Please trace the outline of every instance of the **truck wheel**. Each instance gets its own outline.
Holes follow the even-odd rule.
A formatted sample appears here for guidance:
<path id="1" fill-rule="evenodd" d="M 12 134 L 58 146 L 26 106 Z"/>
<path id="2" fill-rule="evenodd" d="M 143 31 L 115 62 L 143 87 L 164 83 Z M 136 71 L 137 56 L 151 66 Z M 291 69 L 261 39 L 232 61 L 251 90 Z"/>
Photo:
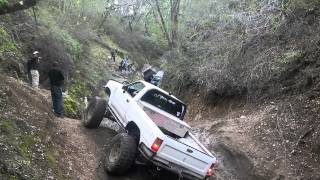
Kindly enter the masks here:
<path id="1" fill-rule="evenodd" d="M 102 99 L 98 97 L 94 97 L 89 103 L 89 104 L 83 115 L 82 120 L 83 123 L 85 127 L 90 128 L 98 128 L 104 116 L 106 110 L 107 104 L 106 100 Z"/>
<path id="2" fill-rule="evenodd" d="M 108 149 L 106 154 L 105 169 L 109 174 L 112 174 L 119 175 L 129 170 L 134 163 L 136 158 L 137 152 L 137 146 L 134 138 L 130 136 L 126 133 L 123 133 L 116 135 L 112 140 L 109 148 Z"/>

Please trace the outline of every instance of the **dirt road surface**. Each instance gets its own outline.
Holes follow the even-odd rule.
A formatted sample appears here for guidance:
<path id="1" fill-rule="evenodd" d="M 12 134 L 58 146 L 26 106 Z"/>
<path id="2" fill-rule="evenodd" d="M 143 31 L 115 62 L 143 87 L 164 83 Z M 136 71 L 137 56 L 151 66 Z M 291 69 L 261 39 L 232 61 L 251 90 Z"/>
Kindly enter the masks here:
<path id="1" fill-rule="evenodd" d="M 126 175 L 120 177 L 112 176 L 108 176 L 103 167 L 104 165 L 105 152 L 108 147 L 108 143 L 117 132 L 107 127 L 101 127 L 97 129 L 88 129 L 82 126 L 81 121 L 79 120 L 67 118 L 56 118 L 57 131 L 55 140 L 58 145 L 59 153 L 61 156 L 60 163 L 67 167 L 66 171 L 67 175 L 70 179 L 85 180 L 94 180 L 98 179 L 105 180 L 147 180 L 167 178 L 173 179 L 177 179 L 176 176 L 167 172 L 163 172 L 157 176 L 153 175 L 155 171 L 152 167 L 151 169 L 143 165 L 136 164 Z M 106 124 L 110 120 L 105 119 L 101 124 Z"/>

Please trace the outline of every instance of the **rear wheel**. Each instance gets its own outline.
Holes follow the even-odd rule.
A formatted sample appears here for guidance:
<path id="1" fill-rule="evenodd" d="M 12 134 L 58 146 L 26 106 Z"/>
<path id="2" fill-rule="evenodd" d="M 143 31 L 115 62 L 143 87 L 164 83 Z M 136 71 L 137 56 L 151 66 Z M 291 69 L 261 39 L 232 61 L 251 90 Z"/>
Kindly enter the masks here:
<path id="1" fill-rule="evenodd" d="M 95 97 L 91 99 L 87 108 L 83 114 L 82 121 L 85 127 L 90 128 L 98 128 L 105 114 L 107 107 L 107 101 L 98 97 Z"/>
<path id="2" fill-rule="evenodd" d="M 137 152 L 137 146 L 134 138 L 126 133 L 122 133 L 117 135 L 112 139 L 110 146 L 107 151 L 106 155 L 105 166 L 105 170 L 110 174 L 120 175 L 120 174 L 124 173 L 130 169 L 134 163 L 136 158 Z"/>

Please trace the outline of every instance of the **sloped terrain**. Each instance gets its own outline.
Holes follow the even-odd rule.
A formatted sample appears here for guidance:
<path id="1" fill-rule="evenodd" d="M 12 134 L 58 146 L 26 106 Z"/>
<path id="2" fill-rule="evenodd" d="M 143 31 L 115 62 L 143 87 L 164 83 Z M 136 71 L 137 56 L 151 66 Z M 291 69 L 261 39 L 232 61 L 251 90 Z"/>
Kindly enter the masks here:
<path id="1" fill-rule="evenodd" d="M 320 79 L 319 68 L 319 26 L 320 10 L 318 6 L 306 10 L 298 6 L 294 13 L 287 14 L 282 23 L 272 30 L 256 34 L 242 43 L 240 51 L 232 55 L 230 62 L 223 68 L 213 63 L 199 68 L 196 64 L 194 71 L 188 71 L 185 76 L 177 77 L 187 77 L 179 89 L 180 94 L 191 104 L 188 120 L 193 125 L 201 140 L 211 147 L 211 150 L 217 153 L 220 160 L 217 176 L 225 179 L 319 179 L 320 156 L 319 147 L 319 134 L 320 128 L 319 124 L 320 94 L 319 83 Z M 187 81 L 194 80 L 190 74 L 195 73 L 203 84 L 197 85 Z M 206 87 L 210 82 L 213 88 Z M 189 66 L 182 66 L 186 71 Z M 212 38 L 207 41 L 215 43 Z M 213 38 L 218 33 L 208 37 Z"/>
<path id="2" fill-rule="evenodd" d="M 217 174 L 217 178 L 228 179 L 314 179 L 319 179 L 320 157 L 319 144 L 320 122 L 319 112 L 320 106 L 320 97 L 310 99 L 309 97 L 302 95 L 297 96 L 287 96 L 264 101 L 263 103 L 248 103 L 245 101 L 230 101 L 215 107 L 205 106 L 195 103 L 188 108 L 192 110 L 191 115 L 189 120 L 199 138 L 214 152 L 218 155 Z"/>
<path id="3" fill-rule="evenodd" d="M 53 147 L 51 132 L 55 128 L 54 119 L 50 111 L 50 107 L 44 98 L 37 96 L 38 93 L 33 89 L 24 86 L 21 82 L 1 76 L 0 97 L 1 104 L 0 125 L 0 146 L 1 144 L 0 153 L 0 176 L 5 179 L 30 179 L 34 178 L 39 179 L 58 179 L 62 177 L 63 172 L 57 161 L 57 151 Z"/>

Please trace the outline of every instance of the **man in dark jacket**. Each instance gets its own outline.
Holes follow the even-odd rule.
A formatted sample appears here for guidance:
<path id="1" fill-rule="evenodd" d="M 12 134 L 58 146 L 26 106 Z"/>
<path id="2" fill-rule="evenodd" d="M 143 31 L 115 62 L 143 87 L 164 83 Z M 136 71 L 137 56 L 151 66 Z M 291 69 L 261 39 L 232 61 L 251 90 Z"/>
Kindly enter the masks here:
<path id="1" fill-rule="evenodd" d="M 58 66 L 56 62 L 55 64 L 54 62 L 53 67 L 49 72 L 48 74 L 50 82 L 51 88 L 51 92 L 53 107 L 55 115 L 59 117 L 63 117 L 64 116 L 63 99 L 62 91 L 62 87 L 64 83 L 64 78 L 63 74 L 58 68 Z"/>

